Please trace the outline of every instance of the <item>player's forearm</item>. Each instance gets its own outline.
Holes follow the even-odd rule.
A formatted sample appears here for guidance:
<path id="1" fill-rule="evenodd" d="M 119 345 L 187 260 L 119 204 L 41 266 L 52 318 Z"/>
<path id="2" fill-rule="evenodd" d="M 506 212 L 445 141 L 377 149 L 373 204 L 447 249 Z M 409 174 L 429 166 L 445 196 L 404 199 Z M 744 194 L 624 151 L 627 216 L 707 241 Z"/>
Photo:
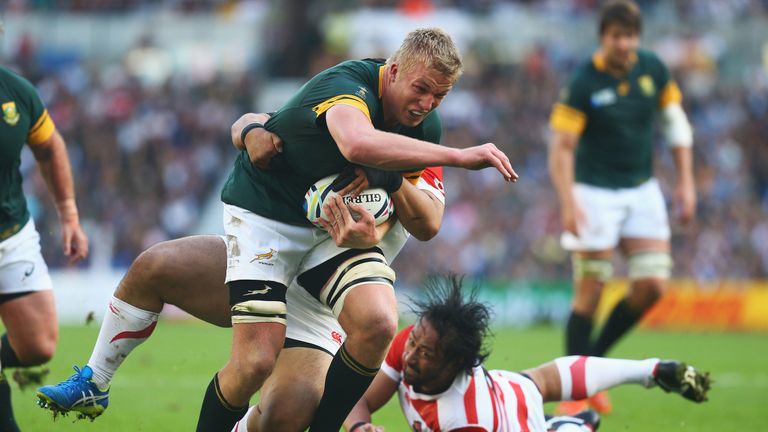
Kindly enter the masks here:
<path id="1" fill-rule="evenodd" d="M 382 169 L 395 170 L 403 170 L 433 166 L 458 166 L 460 155 L 458 150 L 452 148 L 430 143 L 401 135 L 377 130 L 371 128 L 346 142 L 344 146 L 340 145 L 343 154 L 350 162 Z"/>
<path id="2" fill-rule="evenodd" d="M 264 113 L 245 113 L 233 123 L 231 127 L 231 139 L 233 144 L 237 150 L 242 151 L 246 149 L 245 144 L 242 140 L 242 130 L 248 125 L 255 122 L 263 124 L 269 120 L 269 115 Z M 252 131 L 248 133 L 268 133 L 262 128 L 252 129 Z"/>
<path id="3" fill-rule="evenodd" d="M 40 167 L 41 173 L 49 190 L 54 198 L 60 221 L 65 222 L 78 221 L 79 217 L 76 205 L 74 187 L 70 164 L 64 140 L 57 130 L 46 143 L 30 147 Z"/>
<path id="4" fill-rule="evenodd" d="M 428 192 L 420 190 L 415 186 L 404 180 L 402 187 L 396 192 L 391 194 L 394 204 L 396 214 L 405 229 L 416 238 L 422 241 L 427 241 L 434 237 L 438 232 L 442 222 L 443 212 L 444 207 L 442 203 Z"/>
<path id="5" fill-rule="evenodd" d="M 551 180 L 556 191 L 561 205 L 571 205 L 574 199 L 573 194 L 574 172 L 574 150 L 568 144 L 567 139 L 557 135 L 550 146 L 548 158 L 548 164 Z"/>
<path id="6" fill-rule="evenodd" d="M 691 147 L 686 147 L 678 146 L 672 148 L 674 162 L 676 167 L 678 184 L 690 187 L 694 187 L 693 170 L 693 160 Z"/>

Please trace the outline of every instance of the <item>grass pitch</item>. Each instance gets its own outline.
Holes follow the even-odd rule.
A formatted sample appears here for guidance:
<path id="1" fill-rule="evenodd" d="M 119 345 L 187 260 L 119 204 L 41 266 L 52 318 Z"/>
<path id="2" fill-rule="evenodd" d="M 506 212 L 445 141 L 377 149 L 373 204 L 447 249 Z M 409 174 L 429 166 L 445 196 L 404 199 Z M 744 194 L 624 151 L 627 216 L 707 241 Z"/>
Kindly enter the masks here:
<path id="1" fill-rule="evenodd" d="M 765 408 L 768 394 L 768 334 L 635 332 L 620 343 L 611 355 L 616 357 L 639 358 L 655 357 L 680 359 L 711 372 L 714 380 L 709 402 L 697 405 L 657 389 L 647 390 L 634 384 L 610 391 L 614 404 L 614 413 L 603 418 L 601 431 L 685 431 L 768 430 L 768 412 Z M 171 431 L 194 430 L 203 393 L 215 371 L 225 363 L 230 347 L 230 331 L 192 322 L 161 322 L 153 336 L 127 359 L 113 381 L 108 411 L 93 422 L 86 420 L 74 421 L 74 416 L 60 417 L 54 423 L 50 412 L 37 407 L 33 388 L 22 392 L 12 383 L 13 398 L 17 421 L 23 431 Z M 542 327 L 530 329 L 498 329 L 493 340 L 493 353 L 487 364 L 489 368 L 520 370 L 545 362 L 561 354 L 564 343 L 560 328 Z M 50 365 L 49 384 L 72 375 L 72 364 L 82 365 L 87 361 L 98 332 L 98 325 L 62 327 L 58 352 Z M 373 419 L 391 432 L 409 430 L 394 399 Z M 555 405 L 549 404 L 546 408 L 550 412 Z"/>

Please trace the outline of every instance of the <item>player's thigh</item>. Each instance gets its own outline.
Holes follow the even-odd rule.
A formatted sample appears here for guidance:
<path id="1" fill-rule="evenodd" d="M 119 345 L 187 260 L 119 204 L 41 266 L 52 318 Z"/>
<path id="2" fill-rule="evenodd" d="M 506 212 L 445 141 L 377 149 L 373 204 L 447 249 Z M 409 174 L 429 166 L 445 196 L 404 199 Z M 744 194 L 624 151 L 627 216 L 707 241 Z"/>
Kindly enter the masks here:
<path id="1" fill-rule="evenodd" d="M 161 308 L 163 303 L 172 304 L 205 321 L 220 326 L 230 326 L 229 298 L 228 290 L 224 282 L 226 267 L 226 248 L 223 238 L 218 236 L 193 236 L 159 243 L 154 245 L 138 257 L 120 283 L 115 295 L 119 298 L 143 309 L 154 310 Z"/>
<path id="2" fill-rule="evenodd" d="M 610 250 L 618 246 L 619 236 L 619 231 L 625 211 L 623 203 L 616 199 L 617 192 L 612 190 L 583 184 L 576 184 L 573 189 L 577 204 L 584 213 L 584 219 L 578 226 L 579 236 L 566 232 L 561 236 L 561 243 L 564 249 L 572 251 L 591 251 Z"/>
<path id="3" fill-rule="evenodd" d="M 326 374 L 332 360 L 332 356 L 324 351 L 312 348 L 297 347 L 284 349 L 280 354 L 275 368 L 271 376 L 267 380 L 261 392 L 259 404 L 261 414 L 258 419 L 258 431 L 291 430 L 300 431 L 305 430 L 311 422 L 315 409 L 318 405 L 323 392 Z"/>
<path id="4" fill-rule="evenodd" d="M 668 241 L 670 237 L 670 230 L 665 201 L 658 183 L 654 178 L 637 187 L 626 191 L 626 196 L 622 198 L 627 205 L 627 215 L 623 222 L 619 233 L 621 238 L 652 239 L 664 241 Z"/>
<path id="5" fill-rule="evenodd" d="M 47 361 L 54 353 L 58 336 L 58 324 L 53 292 L 49 290 L 42 290 L 29 293 L 0 304 L 0 315 L 6 328 L 9 340 L 18 358 L 24 363 L 34 363 Z"/>

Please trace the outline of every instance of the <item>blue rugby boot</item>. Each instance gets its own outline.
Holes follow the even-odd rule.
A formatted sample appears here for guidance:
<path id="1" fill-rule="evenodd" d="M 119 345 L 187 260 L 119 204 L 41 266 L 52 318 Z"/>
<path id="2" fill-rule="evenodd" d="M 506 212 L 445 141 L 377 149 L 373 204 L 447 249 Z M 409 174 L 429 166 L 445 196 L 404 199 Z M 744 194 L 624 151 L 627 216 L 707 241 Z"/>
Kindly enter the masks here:
<path id="1" fill-rule="evenodd" d="M 50 409 L 56 418 L 58 414 L 66 415 L 71 411 L 77 412 L 77 419 L 89 418 L 93 420 L 104 412 L 108 405 L 109 390 L 101 391 L 92 380 L 93 371 L 89 366 L 85 366 L 82 370 L 74 366 L 76 373 L 66 380 L 54 385 L 40 387 L 37 391 L 38 402 L 39 407 Z"/>

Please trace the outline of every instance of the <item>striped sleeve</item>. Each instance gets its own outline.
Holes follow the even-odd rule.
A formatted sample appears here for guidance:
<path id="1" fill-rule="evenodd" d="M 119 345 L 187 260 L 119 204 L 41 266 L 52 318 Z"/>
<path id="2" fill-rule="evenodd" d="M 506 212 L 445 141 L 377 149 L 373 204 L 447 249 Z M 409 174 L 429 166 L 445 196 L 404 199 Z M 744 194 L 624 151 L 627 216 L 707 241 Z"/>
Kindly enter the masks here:
<path id="1" fill-rule="evenodd" d="M 678 86 L 674 80 L 669 80 L 662 90 L 659 96 L 659 108 L 664 108 L 670 105 L 675 103 L 680 104 L 682 101 L 682 94 Z"/>
<path id="2" fill-rule="evenodd" d="M 312 108 L 318 118 L 334 105 L 348 105 L 356 108 L 363 112 L 370 121 L 371 119 L 371 115 L 368 106 L 362 98 L 352 94 L 342 94 L 330 98 L 316 105 Z"/>
<path id="3" fill-rule="evenodd" d="M 550 126 L 556 131 L 570 133 L 580 135 L 583 131 L 586 125 L 587 117 L 585 113 L 575 108 L 563 103 L 556 103 L 550 117 Z"/>
<path id="4" fill-rule="evenodd" d="M 27 142 L 31 145 L 41 144 L 49 140 L 55 130 L 55 126 L 46 108 L 42 113 L 31 128 L 27 136 Z"/>

